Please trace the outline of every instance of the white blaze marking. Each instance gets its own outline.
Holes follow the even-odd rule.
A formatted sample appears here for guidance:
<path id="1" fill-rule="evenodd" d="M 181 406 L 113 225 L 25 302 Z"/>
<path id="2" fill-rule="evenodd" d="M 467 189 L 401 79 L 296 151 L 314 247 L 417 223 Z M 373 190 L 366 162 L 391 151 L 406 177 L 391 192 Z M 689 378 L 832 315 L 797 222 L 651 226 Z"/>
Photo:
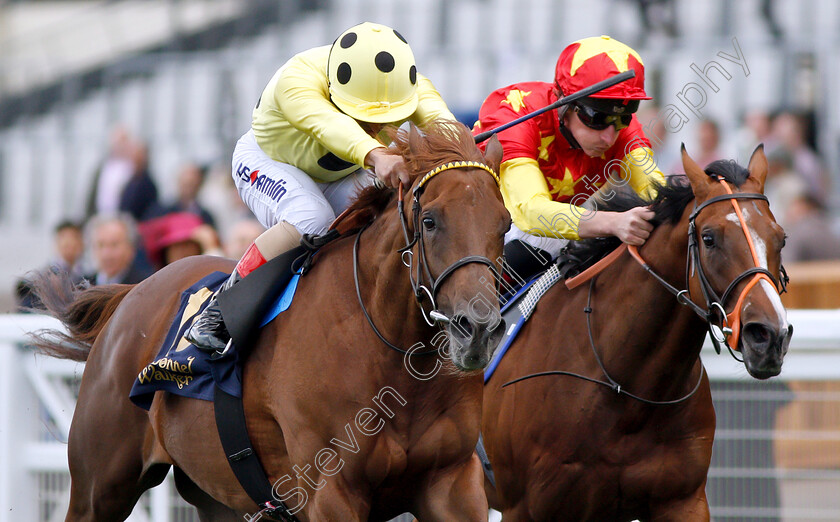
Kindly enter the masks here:
<path id="1" fill-rule="evenodd" d="M 777 314 L 778 318 L 779 324 L 787 326 L 786 311 L 783 305 L 775 287 L 765 279 L 761 279 L 759 283 L 767 295 Z M 761 268 L 768 269 L 766 246 L 765 242 L 757 235 L 752 227 L 747 225 L 748 230 L 754 246 L 758 263 Z M 726 219 L 741 226 L 741 223 L 736 213 L 732 212 L 726 216 Z M 745 220 L 748 224 L 749 216 L 747 209 L 741 209 Z"/>

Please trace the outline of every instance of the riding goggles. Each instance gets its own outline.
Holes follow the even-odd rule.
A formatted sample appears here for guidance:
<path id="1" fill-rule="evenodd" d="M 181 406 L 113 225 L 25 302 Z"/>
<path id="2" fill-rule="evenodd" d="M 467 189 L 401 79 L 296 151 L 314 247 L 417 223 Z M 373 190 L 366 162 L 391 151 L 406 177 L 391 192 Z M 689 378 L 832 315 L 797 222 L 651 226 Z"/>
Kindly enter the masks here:
<path id="1" fill-rule="evenodd" d="M 582 123 L 586 126 L 594 130 L 603 130 L 612 125 L 617 131 L 626 128 L 630 123 L 632 119 L 632 114 L 611 115 L 597 111 L 583 104 L 575 104 L 574 109 Z"/>

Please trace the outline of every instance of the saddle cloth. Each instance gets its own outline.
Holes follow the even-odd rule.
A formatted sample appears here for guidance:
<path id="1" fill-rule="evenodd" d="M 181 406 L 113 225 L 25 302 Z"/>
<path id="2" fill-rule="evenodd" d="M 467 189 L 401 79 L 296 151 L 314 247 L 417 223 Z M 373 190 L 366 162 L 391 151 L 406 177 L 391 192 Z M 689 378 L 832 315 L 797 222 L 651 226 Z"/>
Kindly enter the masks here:
<path id="1" fill-rule="evenodd" d="M 194 320 L 206 307 L 212 295 L 228 278 L 229 274 L 222 272 L 213 272 L 195 283 L 181 294 L 179 307 L 160 350 L 154 360 L 139 372 L 129 396 L 133 403 L 146 410 L 150 409 L 155 391 L 165 391 L 182 396 L 212 401 L 216 384 L 230 395 L 241 398 L 241 368 L 239 355 L 236 351 L 230 356 L 211 360 L 211 353 L 200 350 L 182 337 Z M 290 306 L 299 276 L 296 275 L 259 323 L 262 327 Z"/>

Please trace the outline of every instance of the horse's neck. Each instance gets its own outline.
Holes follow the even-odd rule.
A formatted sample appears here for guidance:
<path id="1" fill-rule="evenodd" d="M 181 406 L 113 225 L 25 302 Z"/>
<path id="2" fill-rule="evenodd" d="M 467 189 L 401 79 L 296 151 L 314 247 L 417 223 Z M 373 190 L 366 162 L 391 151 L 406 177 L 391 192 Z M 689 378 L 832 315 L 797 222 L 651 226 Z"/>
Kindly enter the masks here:
<path id="1" fill-rule="evenodd" d="M 616 366 L 623 366 L 626 375 L 661 375 L 667 380 L 692 371 L 702 346 L 704 332 L 703 323 L 689 307 L 679 305 L 674 295 L 652 276 L 646 273 L 637 279 L 624 276 L 632 270 L 638 271 L 638 262 L 629 256 L 623 256 L 615 268 L 612 284 L 600 285 L 592 296 L 592 308 L 601 308 L 601 325 L 593 325 L 593 335 L 604 340 L 603 344 L 617 347 L 612 354 L 604 353 L 604 359 L 612 359 Z M 679 225 L 660 225 L 640 251 L 642 258 L 668 283 L 680 290 L 685 288 L 685 271 L 687 254 L 686 227 Z M 636 322 L 617 317 L 608 327 L 606 316 L 626 314 L 639 318 Z M 611 331 L 612 324 L 623 324 L 626 332 Z M 619 308 L 608 310 L 608 303 L 627 303 Z M 651 372 L 638 372 L 641 367 L 653 367 Z M 622 343 L 605 341 L 607 337 L 614 340 L 624 338 Z M 641 310 L 643 314 L 631 313 L 628 309 Z"/>
<path id="2" fill-rule="evenodd" d="M 405 245 L 404 232 L 395 211 L 393 214 L 380 217 L 363 233 L 358 254 L 359 288 L 368 313 L 382 334 L 391 342 L 403 347 L 407 342 L 409 347 L 417 342 L 430 341 L 436 330 L 429 327 L 423 319 L 412 289 L 409 277 L 409 269 L 403 264 L 402 257 L 398 250 Z"/>

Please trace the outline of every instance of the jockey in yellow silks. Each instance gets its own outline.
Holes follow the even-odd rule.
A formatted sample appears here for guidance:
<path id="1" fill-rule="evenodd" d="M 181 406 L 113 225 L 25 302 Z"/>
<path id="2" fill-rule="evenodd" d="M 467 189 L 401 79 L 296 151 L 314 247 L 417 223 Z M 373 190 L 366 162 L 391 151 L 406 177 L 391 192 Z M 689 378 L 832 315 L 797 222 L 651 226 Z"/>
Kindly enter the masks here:
<path id="1" fill-rule="evenodd" d="M 305 51 L 293 57 L 277 70 L 263 91 L 253 111 L 251 129 L 240 138 L 233 153 L 232 175 L 240 196 L 266 229 L 248 249 L 220 291 L 224 291 L 263 264 L 299 245 L 302 234 L 323 234 L 339 212 L 344 210 L 357 190 L 372 183 L 374 176 L 390 187 L 408 183 L 409 177 L 403 158 L 385 153 L 386 136 L 380 134 L 383 125 L 410 121 L 422 127 L 436 119 L 455 119 L 430 81 L 418 73 L 411 47 L 398 32 L 387 26 L 366 22 L 347 29 L 330 45 Z M 200 348 L 210 351 L 223 351 L 230 339 L 214 294 L 213 300 L 186 333 L 186 338 Z"/>
<path id="2" fill-rule="evenodd" d="M 505 152 L 501 166 L 502 195 L 514 222 L 506 238 L 505 254 L 509 263 L 516 265 L 516 259 L 523 259 L 523 243 L 547 253 L 543 260 L 555 257 L 567 240 L 614 235 L 627 244 L 641 245 L 651 233 L 653 212 L 646 208 L 638 208 L 625 212 L 609 212 L 587 209 L 580 206 L 609 180 L 612 186 L 628 185 L 637 193 L 646 197 L 652 196 L 652 181 L 664 182 L 664 177 L 654 161 L 651 146 L 634 114 L 641 100 L 649 99 L 644 89 L 644 64 L 634 49 L 607 36 L 577 40 L 564 49 L 557 62 L 554 82 L 524 82 L 499 89 L 490 94 L 481 107 L 474 133 L 487 131 L 548 105 L 565 96 L 629 69 L 635 70 L 635 77 L 553 111 L 548 111 L 497 134 Z M 529 265 L 524 271 L 532 272 L 534 268 L 530 262 L 524 262 Z"/>

